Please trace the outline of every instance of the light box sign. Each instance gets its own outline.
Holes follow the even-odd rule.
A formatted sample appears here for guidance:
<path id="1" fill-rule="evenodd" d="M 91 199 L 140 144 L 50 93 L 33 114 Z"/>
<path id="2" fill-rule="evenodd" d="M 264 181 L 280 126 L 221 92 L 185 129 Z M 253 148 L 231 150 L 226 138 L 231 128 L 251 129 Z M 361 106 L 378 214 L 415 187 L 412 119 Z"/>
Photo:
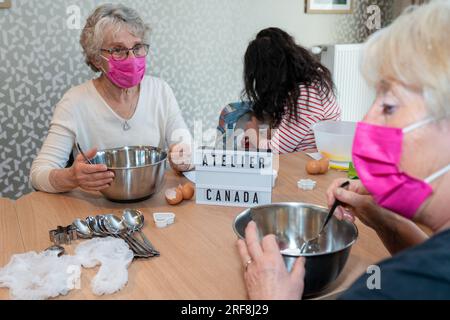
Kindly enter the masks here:
<path id="1" fill-rule="evenodd" d="M 202 147 L 195 152 L 194 160 L 196 171 L 196 203 L 203 204 L 245 207 L 249 207 L 271 203 L 273 183 L 273 155 L 271 151 L 249 151 L 216 149 Z"/>

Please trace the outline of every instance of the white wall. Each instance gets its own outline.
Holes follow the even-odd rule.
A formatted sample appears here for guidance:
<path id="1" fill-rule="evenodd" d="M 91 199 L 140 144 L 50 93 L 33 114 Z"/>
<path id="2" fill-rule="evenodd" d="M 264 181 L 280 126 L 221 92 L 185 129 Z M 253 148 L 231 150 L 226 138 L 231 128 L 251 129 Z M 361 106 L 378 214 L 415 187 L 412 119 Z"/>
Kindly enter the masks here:
<path id="1" fill-rule="evenodd" d="M 266 27 L 275 26 L 283 29 L 295 36 L 297 42 L 305 46 L 311 46 L 325 44 L 334 44 L 337 40 L 335 33 L 336 24 L 347 15 L 350 19 L 350 15 L 320 14 L 305 14 L 305 0 L 258 0 L 253 2 L 258 4 L 254 6 L 254 11 L 257 28 L 261 29 Z"/>

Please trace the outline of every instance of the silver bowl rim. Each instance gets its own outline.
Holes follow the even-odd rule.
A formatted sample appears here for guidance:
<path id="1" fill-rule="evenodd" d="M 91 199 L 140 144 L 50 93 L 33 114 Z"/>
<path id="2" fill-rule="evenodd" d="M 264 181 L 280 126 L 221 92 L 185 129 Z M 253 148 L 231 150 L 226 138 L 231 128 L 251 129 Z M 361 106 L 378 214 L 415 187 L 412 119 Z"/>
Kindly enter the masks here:
<path id="1" fill-rule="evenodd" d="M 287 206 L 291 206 L 291 205 L 308 207 L 320 209 L 327 211 L 328 208 L 318 205 L 309 203 L 297 202 L 279 202 L 271 204 L 257 206 L 248 208 L 243 211 L 237 215 L 233 221 L 232 226 L 235 233 L 240 239 L 245 240 L 239 233 L 236 229 L 236 222 L 239 217 L 243 216 L 252 209 L 259 208 L 273 207 L 274 205 Z M 317 253 L 309 253 L 296 255 L 284 254 L 280 252 L 283 256 L 292 257 L 313 257 L 329 255 L 343 251 L 353 246 L 356 242 L 359 236 L 359 231 L 356 225 L 352 221 L 344 220 L 348 223 L 353 227 L 355 233 L 354 238 L 352 241 L 342 248 L 332 251 Z"/>
<path id="2" fill-rule="evenodd" d="M 165 149 L 160 148 L 151 146 L 123 146 L 125 147 L 110 148 L 98 150 L 96 156 L 92 159 L 95 159 L 99 153 L 103 152 L 114 151 L 133 149 L 146 149 L 155 150 L 159 152 L 160 153 L 164 153 L 165 157 L 161 160 L 155 163 L 150 164 L 146 165 L 129 167 L 106 167 L 109 169 L 118 170 L 122 170 L 135 169 L 148 167 L 155 166 L 167 161 L 168 153 L 169 152 Z"/>

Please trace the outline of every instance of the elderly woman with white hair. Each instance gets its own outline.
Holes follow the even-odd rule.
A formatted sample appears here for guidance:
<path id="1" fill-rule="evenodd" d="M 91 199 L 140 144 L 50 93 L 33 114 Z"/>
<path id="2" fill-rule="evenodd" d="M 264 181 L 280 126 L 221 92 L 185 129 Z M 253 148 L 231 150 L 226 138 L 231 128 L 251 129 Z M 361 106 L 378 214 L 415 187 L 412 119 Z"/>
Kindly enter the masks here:
<path id="1" fill-rule="evenodd" d="M 149 28 L 140 17 L 137 11 L 119 4 L 106 4 L 100 6 L 90 15 L 82 32 L 80 42 L 83 49 L 87 65 L 95 72 L 101 72 L 100 76 L 69 90 L 56 107 L 47 137 L 31 169 L 31 182 L 36 189 L 52 193 L 65 192 L 80 187 L 89 191 L 97 191 L 107 188 L 114 178 L 114 174 L 106 169 L 106 165 L 90 165 L 78 154 L 71 167 L 65 168 L 77 142 L 85 149 L 88 157 L 94 157 L 98 149 L 104 149 L 134 145 L 149 145 L 162 148 L 170 148 L 169 160 L 175 170 L 183 171 L 189 168 L 189 144 L 191 136 L 187 128 L 174 95 L 168 84 L 160 79 L 146 75 L 146 57 L 149 51 L 147 40 Z M 180 138 L 184 136 L 184 143 L 180 143 Z"/>
<path id="2" fill-rule="evenodd" d="M 353 159 L 360 181 L 352 181 L 349 191 L 338 187 L 343 180 L 335 181 L 327 192 L 329 205 L 337 198 L 347 205 L 338 214 L 338 218 L 357 218 L 376 231 L 393 256 L 379 264 L 382 284 L 381 289 L 369 289 L 367 285 L 368 275 L 363 276 L 340 297 L 344 299 L 450 299 L 450 121 L 450 42 L 447 37 L 450 26 L 450 0 L 438 0 L 423 6 L 409 9 L 389 27 L 379 32 L 368 41 L 362 66 L 365 76 L 377 89 L 377 98 L 364 120 L 358 124 L 353 149 Z M 302 297 L 304 276 L 304 259 L 299 257 L 290 275 L 286 269 L 274 236 L 266 236 L 260 244 L 255 223 L 251 222 L 246 229 L 246 239 L 238 242 L 239 251 L 246 270 L 244 276 L 250 299 L 298 299 Z M 433 234 L 430 238 L 411 221 L 419 223 L 430 229 Z"/>

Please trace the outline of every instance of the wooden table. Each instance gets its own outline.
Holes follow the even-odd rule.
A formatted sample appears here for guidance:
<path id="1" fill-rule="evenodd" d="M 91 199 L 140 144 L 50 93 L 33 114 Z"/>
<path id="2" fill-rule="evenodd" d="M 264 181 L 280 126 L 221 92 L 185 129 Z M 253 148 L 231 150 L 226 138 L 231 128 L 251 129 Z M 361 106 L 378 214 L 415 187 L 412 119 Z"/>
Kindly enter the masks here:
<path id="1" fill-rule="evenodd" d="M 25 252 L 25 247 L 22 239 L 22 235 L 14 202 L 10 200 L 0 198 L 0 266 L 3 266 L 7 264 L 13 254 Z M 5 299 L 9 297 L 8 290 L 6 289 L 0 289 L 0 299 Z"/>
<path id="2" fill-rule="evenodd" d="M 167 205 L 162 191 L 147 201 L 135 204 L 118 204 L 107 201 L 100 194 L 92 194 L 77 190 L 70 193 L 57 195 L 35 192 L 21 198 L 14 203 L 8 200 L 0 200 L 0 239 L 3 247 L 0 254 L 0 266 L 6 264 L 12 254 L 30 250 L 41 251 L 50 245 L 48 231 L 59 225 L 69 225 L 74 219 L 91 215 L 109 213 L 119 213 L 125 207 L 140 209 L 144 214 L 146 219 L 145 233 L 161 253 L 161 257 L 144 260 L 134 260 L 129 269 L 129 282 L 123 290 L 113 295 L 101 297 L 93 295 L 90 289 L 90 281 L 98 269 L 83 269 L 81 289 L 71 291 L 64 299 L 247 299 L 243 278 L 243 267 L 239 258 L 236 243 L 237 238 L 232 229 L 233 218 L 244 209 L 224 207 L 196 205 L 194 201 L 185 201 L 181 205 L 173 207 Z M 306 192 L 297 188 L 297 180 L 307 177 L 304 168 L 305 163 L 308 159 L 305 154 L 299 153 L 281 156 L 279 175 L 273 194 L 273 202 L 296 201 L 325 205 L 325 191 L 331 181 L 338 177 L 343 177 L 343 173 L 331 171 L 326 175 L 313 177 L 317 182 L 316 190 Z M 388 253 L 374 232 L 358 222 L 359 238 L 352 251 L 343 273 L 328 292 L 332 294 L 344 290 L 371 265 L 388 256 Z M 152 212 L 169 212 L 177 214 L 175 224 L 165 229 L 157 229 L 153 222 Z M 173 187 L 186 180 L 168 171 L 164 188 Z M 8 289 L 0 289 L 0 298 L 8 298 Z M 80 240 L 65 248 L 71 252 Z"/>

